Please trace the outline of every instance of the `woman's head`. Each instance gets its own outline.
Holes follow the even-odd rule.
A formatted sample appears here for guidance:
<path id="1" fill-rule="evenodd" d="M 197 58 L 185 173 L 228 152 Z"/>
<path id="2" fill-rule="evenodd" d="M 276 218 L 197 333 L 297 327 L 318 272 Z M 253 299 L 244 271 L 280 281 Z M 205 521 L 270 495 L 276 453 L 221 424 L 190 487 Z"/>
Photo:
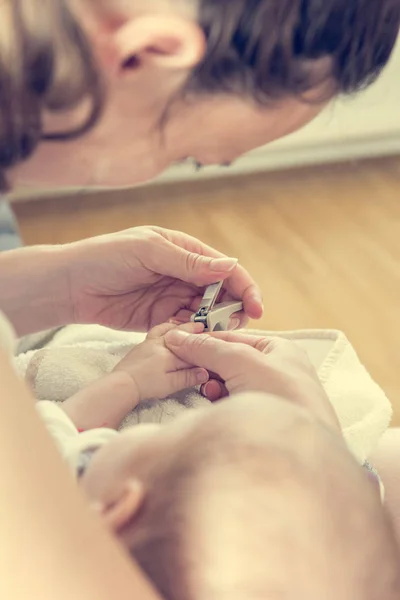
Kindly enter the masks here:
<path id="1" fill-rule="evenodd" d="M 400 21 L 400 0 L 221 0 L 7 0 L 0 5 L 0 169 L 18 164 L 33 153 L 42 138 L 48 141 L 40 145 L 35 157 L 14 171 L 15 179 L 27 183 L 128 185 L 153 177 L 171 163 L 190 157 L 203 164 L 230 162 L 246 151 L 288 134 L 311 120 L 332 96 L 342 93 L 351 93 L 370 84 L 388 61 L 396 40 Z M 75 138 L 78 132 L 85 133 L 82 139 L 66 142 L 64 138 Z"/>

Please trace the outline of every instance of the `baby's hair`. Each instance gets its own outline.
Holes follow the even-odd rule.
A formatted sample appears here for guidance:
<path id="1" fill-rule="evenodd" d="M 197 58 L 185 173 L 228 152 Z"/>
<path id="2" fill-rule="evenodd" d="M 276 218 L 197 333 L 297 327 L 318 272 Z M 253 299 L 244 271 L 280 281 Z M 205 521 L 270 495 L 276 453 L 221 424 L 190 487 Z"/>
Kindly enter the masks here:
<path id="1" fill-rule="evenodd" d="M 153 463 L 147 482 L 148 495 L 140 515 L 135 519 L 125 537 L 133 557 L 153 582 L 165 600 L 279 600 L 359 600 L 397 600 L 400 596 L 399 555 L 391 525 L 380 503 L 379 495 L 342 445 L 328 442 L 328 434 L 322 430 L 315 435 L 314 430 L 303 426 L 293 445 L 285 447 L 275 443 L 264 444 L 245 436 L 237 424 L 209 422 L 184 445 Z M 299 447 L 298 453 L 293 451 L 294 445 Z"/>

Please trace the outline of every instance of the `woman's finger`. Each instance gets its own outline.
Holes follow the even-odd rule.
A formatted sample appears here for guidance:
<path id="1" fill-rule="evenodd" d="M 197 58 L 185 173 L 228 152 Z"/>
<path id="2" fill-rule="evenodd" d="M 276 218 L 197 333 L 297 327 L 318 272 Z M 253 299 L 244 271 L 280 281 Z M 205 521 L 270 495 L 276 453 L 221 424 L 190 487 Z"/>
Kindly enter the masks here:
<path id="1" fill-rule="evenodd" d="M 242 344 L 228 344 L 221 339 L 204 334 L 198 335 L 192 335 L 178 329 L 174 329 L 166 334 L 164 341 L 167 347 L 179 358 L 193 365 L 217 372 L 222 379 L 226 380 L 233 375 L 238 365 L 238 361 L 243 362 L 243 356 L 246 349 Z"/>
<path id="2" fill-rule="evenodd" d="M 240 331 L 222 331 L 220 332 L 213 332 L 209 334 L 213 338 L 232 343 L 244 344 L 252 347 L 263 353 L 267 353 L 276 348 L 278 342 L 277 338 L 270 338 L 266 336 L 260 336 Z"/>
<path id="3" fill-rule="evenodd" d="M 263 315 L 263 302 L 262 295 L 260 290 L 244 267 L 242 267 L 239 263 L 231 276 L 225 280 L 224 287 L 232 298 L 236 300 L 240 299 L 243 303 L 245 313 L 249 318 L 258 319 Z"/>
<path id="4" fill-rule="evenodd" d="M 160 244 L 160 256 L 163 266 L 163 273 L 181 280 L 198 285 L 208 285 L 220 280 L 225 280 L 224 287 L 235 299 L 243 300 L 245 313 L 251 318 L 258 319 L 263 315 L 263 304 L 261 291 L 246 269 L 230 258 L 197 239 L 184 233 L 158 228 L 152 228 L 170 243 Z M 158 248 L 154 247 L 157 254 Z"/>
<path id="5" fill-rule="evenodd" d="M 198 286 L 206 286 L 220 280 L 226 279 L 234 270 L 237 264 L 237 259 L 214 253 L 203 252 L 204 248 L 199 241 L 192 245 L 190 236 L 179 232 L 169 232 L 176 236 L 166 235 L 166 230 L 158 230 L 161 235 L 158 242 L 154 243 L 151 254 L 146 254 L 146 267 L 157 273 Z"/>

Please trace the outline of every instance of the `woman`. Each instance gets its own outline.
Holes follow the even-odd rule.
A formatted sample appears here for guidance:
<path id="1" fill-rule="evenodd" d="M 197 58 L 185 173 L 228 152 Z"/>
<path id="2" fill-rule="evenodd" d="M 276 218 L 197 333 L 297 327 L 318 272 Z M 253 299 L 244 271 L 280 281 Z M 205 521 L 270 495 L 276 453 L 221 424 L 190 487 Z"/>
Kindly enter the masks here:
<path id="1" fill-rule="evenodd" d="M 292 132 L 313 119 L 331 98 L 341 93 L 351 93 L 373 81 L 389 59 L 399 30 L 400 6 L 399 0 L 328 0 L 256 0 L 6 0 L 0 3 L 0 162 L 2 188 L 21 185 L 130 185 L 152 178 L 174 161 L 191 159 L 200 164 L 229 163 L 244 152 Z M 113 327 L 143 329 L 176 316 L 185 318 L 194 308 L 204 286 L 217 279 L 226 280 L 226 293 L 243 300 L 245 316 L 256 318 L 263 312 L 260 292 L 248 274 L 231 259 L 185 235 L 149 227 L 60 247 L 27 248 L 0 256 L 0 305 L 20 334 L 67 323 L 99 323 Z M 2 446 L 0 467 L 5 494 L 0 513 L 4 557 L 0 588 L 6 598 L 49 597 L 68 598 L 156 598 L 155 594 L 87 510 L 54 453 L 34 411 L 29 395 L 17 379 L 4 355 L 0 356 L 0 378 L 2 385 L 0 431 Z M 34 554 L 21 541 L 24 529 L 42 548 Z M 23 578 L 12 575 L 16 563 L 26 566 Z M 92 548 L 91 555 L 78 552 L 83 543 Z"/>

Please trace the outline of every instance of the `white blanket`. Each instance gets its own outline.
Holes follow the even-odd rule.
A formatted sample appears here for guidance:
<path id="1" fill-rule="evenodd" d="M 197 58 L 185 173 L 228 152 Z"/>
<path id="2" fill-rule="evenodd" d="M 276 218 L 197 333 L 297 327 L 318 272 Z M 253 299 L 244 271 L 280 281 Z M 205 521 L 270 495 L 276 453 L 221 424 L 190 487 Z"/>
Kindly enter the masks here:
<path id="1" fill-rule="evenodd" d="M 362 463 L 369 457 L 390 422 L 392 412 L 390 403 L 382 390 L 374 381 L 360 362 L 355 351 L 343 333 L 338 331 L 323 330 L 317 331 L 275 332 L 251 331 L 258 335 L 278 335 L 292 340 L 304 347 L 317 370 L 340 421 L 347 444 L 357 459 Z M 84 386 L 110 371 L 132 346 L 143 340 L 143 334 L 119 332 L 98 326 L 69 326 L 58 331 L 44 349 L 25 352 L 16 357 L 16 369 L 27 379 L 38 399 L 62 402 Z M 187 390 L 168 399 L 151 401 L 139 406 L 124 422 L 124 427 L 140 422 L 153 422 L 168 421 L 184 410 L 210 404 L 194 389 Z"/>

